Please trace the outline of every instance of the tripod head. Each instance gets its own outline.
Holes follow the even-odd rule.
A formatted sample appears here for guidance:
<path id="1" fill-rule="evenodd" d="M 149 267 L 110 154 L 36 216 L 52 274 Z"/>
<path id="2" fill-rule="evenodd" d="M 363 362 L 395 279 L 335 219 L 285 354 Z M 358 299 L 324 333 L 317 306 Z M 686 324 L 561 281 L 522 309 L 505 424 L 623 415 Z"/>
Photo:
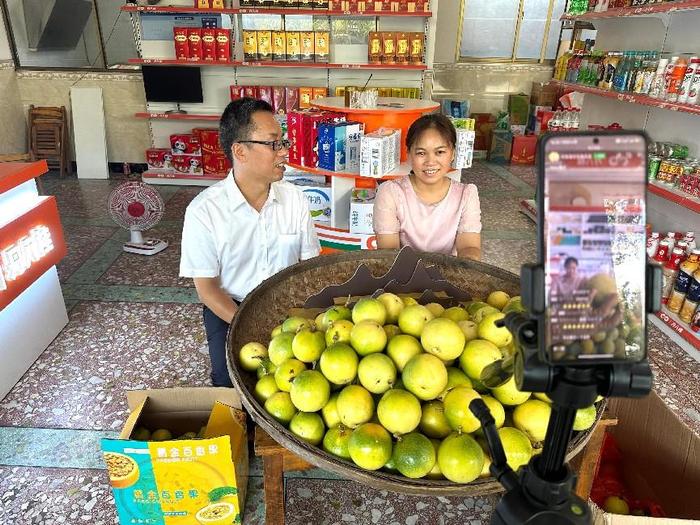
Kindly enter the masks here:
<path id="1" fill-rule="evenodd" d="M 517 474 L 507 465 L 506 458 L 493 418 L 482 399 L 475 399 L 470 404 L 470 409 L 481 422 L 492 458 L 491 473 L 506 488 L 506 493 L 495 509 L 491 524 L 506 525 L 524 524 L 533 525 L 575 524 L 580 525 L 591 523 L 591 515 L 587 503 L 573 493 L 576 483 L 576 476 L 564 462 L 577 410 L 592 405 L 598 395 L 609 397 L 643 397 L 651 391 L 652 376 L 648 361 L 573 365 L 563 366 L 550 363 L 546 356 L 542 325 L 542 315 L 545 309 L 544 288 L 544 268 L 540 265 L 524 265 L 521 270 L 521 277 L 523 305 L 530 314 L 510 313 L 499 323 L 511 330 L 518 350 L 511 358 L 489 365 L 482 375 L 482 381 L 489 386 L 496 386 L 514 375 L 519 391 L 547 392 L 553 403 L 542 454 L 534 457 Z M 648 265 L 646 275 L 647 300 L 646 311 L 652 314 L 661 308 L 661 268 L 656 265 Z"/>

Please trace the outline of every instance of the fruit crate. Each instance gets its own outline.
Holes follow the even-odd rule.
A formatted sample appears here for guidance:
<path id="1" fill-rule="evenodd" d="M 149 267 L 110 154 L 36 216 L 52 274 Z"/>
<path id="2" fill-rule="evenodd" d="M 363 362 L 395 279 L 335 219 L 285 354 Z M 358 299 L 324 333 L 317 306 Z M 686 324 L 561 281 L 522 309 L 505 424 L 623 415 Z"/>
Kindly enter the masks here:
<path id="1" fill-rule="evenodd" d="M 436 300 L 449 301 L 437 291 L 451 290 L 461 301 L 468 297 L 487 297 L 490 292 L 500 289 L 511 295 L 519 295 L 520 281 L 516 275 L 491 265 L 441 254 L 415 253 L 404 248 L 398 258 L 396 250 L 360 251 L 314 258 L 285 269 L 262 283 L 241 304 L 229 330 L 227 348 L 229 368 L 234 386 L 239 391 L 244 406 L 254 421 L 278 443 L 307 462 L 341 476 L 380 490 L 389 490 L 400 493 L 440 496 L 472 496 L 501 492 L 501 485 L 493 478 L 479 478 L 468 484 L 458 484 L 447 480 L 413 479 L 389 472 L 364 470 L 352 462 L 332 455 L 298 438 L 266 412 L 253 395 L 257 378 L 255 372 L 244 371 L 238 366 L 240 347 L 251 341 L 268 342 L 271 332 L 281 321 L 300 308 L 329 307 L 333 305 L 333 298 L 367 296 L 379 289 L 396 290 L 391 288 L 410 281 L 415 288 L 410 290 L 403 288 L 395 293 L 424 294 L 417 300 L 422 304 Z M 583 449 L 590 438 L 595 425 L 586 431 L 575 434 L 570 444 L 567 459 L 571 459 Z M 605 402 L 597 404 L 597 421 L 602 416 Z M 430 291 L 425 287 L 429 280 L 438 287 Z"/>

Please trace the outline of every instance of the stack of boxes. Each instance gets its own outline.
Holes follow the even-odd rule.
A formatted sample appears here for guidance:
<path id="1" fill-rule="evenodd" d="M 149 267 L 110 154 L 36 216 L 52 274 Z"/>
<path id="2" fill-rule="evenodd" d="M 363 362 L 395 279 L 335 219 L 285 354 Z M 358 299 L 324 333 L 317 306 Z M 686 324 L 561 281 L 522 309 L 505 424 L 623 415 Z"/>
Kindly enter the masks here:
<path id="1" fill-rule="evenodd" d="M 378 97 L 390 97 L 416 99 L 421 99 L 421 88 L 402 87 L 372 87 L 371 89 L 378 91 Z M 339 86 L 335 88 L 334 93 L 336 97 L 344 97 L 347 92 L 351 93 L 355 91 L 360 91 L 364 89 L 364 87 L 358 86 Z"/>
<path id="2" fill-rule="evenodd" d="M 231 30 L 214 27 L 205 27 L 201 28 L 193 27 L 174 27 L 174 36 L 175 56 L 177 60 L 184 61 L 227 62 L 231 62 L 232 50 L 232 45 Z"/>
<path id="3" fill-rule="evenodd" d="M 380 129 L 368 134 L 363 135 L 361 139 L 360 156 L 360 176 L 365 177 L 380 178 L 397 169 L 400 163 L 401 141 L 401 129 L 381 128 Z"/>
<path id="4" fill-rule="evenodd" d="M 273 108 L 276 113 L 282 115 L 298 109 L 306 109 L 311 107 L 311 101 L 328 96 L 328 89 L 324 87 L 300 87 L 278 86 L 236 86 L 232 85 L 230 88 L 231 101 L 245 97 L 249 97 L 267 101 Z"/>
<path id="5" fill-rule="evenodd" d="M 308 62 L 325 63 L 329 62 L 330 35 L 328 31 L 303 32 L 297 31 L 243 30 L 242 34 L 243 40 L 244 60 L 249 62 L 264 61 Z"/>
<path id="6" fill-rule="evenodd" d="M 312 109 L 305 110 L 295 110 L 288 113 L 287 120 L 288 137 L 291 143 L 289 154 L 289 163 L 312 168 L 318 167 L 318 150 L 317 146 L 318 136 L 318 126 L 323 123 L 328 122 L 341 122 L 345 120 L 345 115 L 340 113 L 323 111 Z"/>
<path id="7" fill-rule="evenodd" d="M 347 121 L 345 122 L 323 122 L 318 127 L 318 137 L 317 141 L 318 155 L 318 167 L 329 171 L 355 173 L 360 173 L 360 148 L 361 140 L 364 134 L 364 126 L 357 122 Z"/>
<path id="8" fill-rule="evenodd" d="M 374 64 L 423 64 L 424 44 L 425 34 L 421 32 L 384 32 L 370 32 L 368 39 L 368 55 L 369 63 Z"/>
<path id="9" fill-rule="evenodd" d="M 457 139 L 455 155 L 455 159 L 452 166 L 455 169 L 463 169 L 472 167 L 476 134 L 475 131 L 475 120 L 470 118 L 452 118 L 452 122 L 456 129 L 457 135 Z"/>
<path id="10" fill-rule="evenodd" d="M 231 169 L 231 165 L 220 146 L 218 129 L 208 128 L 196 128 L 187 134 L 174 134 L 170 136 L 171 148 L 151 148 L 146 151 L 148 170 L 156 172 L 174 172 L 185 175 L 224 175 Z"/>

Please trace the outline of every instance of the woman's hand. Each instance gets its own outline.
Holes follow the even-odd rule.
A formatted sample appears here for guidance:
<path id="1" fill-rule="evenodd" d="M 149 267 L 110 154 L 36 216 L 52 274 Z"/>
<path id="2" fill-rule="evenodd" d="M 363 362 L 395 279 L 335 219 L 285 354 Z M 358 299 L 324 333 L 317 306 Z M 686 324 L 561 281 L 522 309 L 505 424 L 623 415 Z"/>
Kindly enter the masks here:
<path id="1" fill-rule="evenodd" d="M 400 233 L 394 234 L 376 234 L 377 242 L 377 249 L 400 249 Z"/>
<path id="2" fill-rule="evenodd" d="M 480 261 L 481 259 L 481 237 L 480 233 L 458 233 L 455 242 L 457 250 L 457 255 L 460 257 Z"/>

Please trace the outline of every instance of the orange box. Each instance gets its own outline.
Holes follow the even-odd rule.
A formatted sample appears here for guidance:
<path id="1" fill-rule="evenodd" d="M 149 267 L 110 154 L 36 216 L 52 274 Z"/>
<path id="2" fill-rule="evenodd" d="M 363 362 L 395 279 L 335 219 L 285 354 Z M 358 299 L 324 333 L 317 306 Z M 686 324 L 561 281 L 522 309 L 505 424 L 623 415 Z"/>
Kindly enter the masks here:
<path id="1" fill-rule="evenodd" d="M 311 102 L 313 98 L 313 88 L 307 87 L 300 87 L 299 90 L 299 109 L 306 109 L 311 107 Z"/>
<path id="2" fill-rule="evenodd" d="M 257 31 L 258 47 L 258 59 L 261 61 L 272 61 L 272 32 L 268 30 Z"/>
<path id="3" fill-rule="evenodd" d="M 381 63 L 382 49 L 382 42 L 381 33 L 377 32 L 369 32 L 368 39 L 368 54 L 369 62 L 373 64 L 377 64 Z"/>
<path id="4" fill-rule="evenodd" d="M 286 45 L 287 61 L 301 61 L 301 46 L 300 39 L 301 37 L 299 32 L 287 31 L 286 34 Z"/>
<path id="5" fill-rule="evenodd" d="M 533 135 L 525 135 L 523 136 L 517 136 L 513 137 L 512 146 L 511 163 L 516 164 L 534 165 L 535 161 L 537 141 L 537 136 Z"/>
<path id="6" fill-rule="evenodd" d="M 211 7 L 210 0 L 197 0 L 196 5 L 197 9 L 210 9 Z"/>
<path id="7" fill-rule="evenodd" d="M 284 61 L 287 59 L 286 56 L 286 36 L 284 31 L 272 31 L 272 61 Z"/>
<path id="8" fill-rule="evenodd" d="M 315 42 L 315 37 L 313 32 L 300 32 L 300 50 L 301 56 L 300 58 L 302 62 L 314 62 Z"/>
<path id="9" fill-rule="evenodd" d="M 243 30 L 243 40 L 244 60 L 251 61 L 258 61 L 258 40 L 257 31 L 251 31 Z"/>
<path id="10" fill-rule="evenodd" d="M 314 50 L 314 56 L 315 62 L 326 63 L 329 61 L 329 40 L 330 34 L 326 31 L 318 31 L 314 33 L 315 39 Z"/>
<path id="11" fill-rule="evenodd" d="M 382 40 L 382 51 L 381 62 L 384 64 L 396 64 L 396 33 L 392 32 L 381 32 Z"/>
<path id="12" fill-rule="evenodd" d="M 315 100 L 319 98 L 323 98 L 328 96 L 328 89 L 324 87 L 319 88 L 315 87 L 313 88 L 312 89 L 312 99 Z"/>
<path id="13" fill-rule="evenodd" d="M 401 32 L 396 34 L 396 62 L 400 64 L 408 64 L 410 60 L 410 45 L 409 47 L 410 40 L 409 33 Z"/>
<path id="14" fill-rule="evenodd" d="M 223 9 L 225 8 L 224 1 L 225 0 L 211 0 L 212 5 L 212 9 Z"/>
<path id="15" fill-rule="evenodd" d="M 424 33 L 418 32 L 411 32 L 410 35 L 410 62 L 414 64 L 423 64 L 424 44 L 424 40 L 425 36 Z"/>

